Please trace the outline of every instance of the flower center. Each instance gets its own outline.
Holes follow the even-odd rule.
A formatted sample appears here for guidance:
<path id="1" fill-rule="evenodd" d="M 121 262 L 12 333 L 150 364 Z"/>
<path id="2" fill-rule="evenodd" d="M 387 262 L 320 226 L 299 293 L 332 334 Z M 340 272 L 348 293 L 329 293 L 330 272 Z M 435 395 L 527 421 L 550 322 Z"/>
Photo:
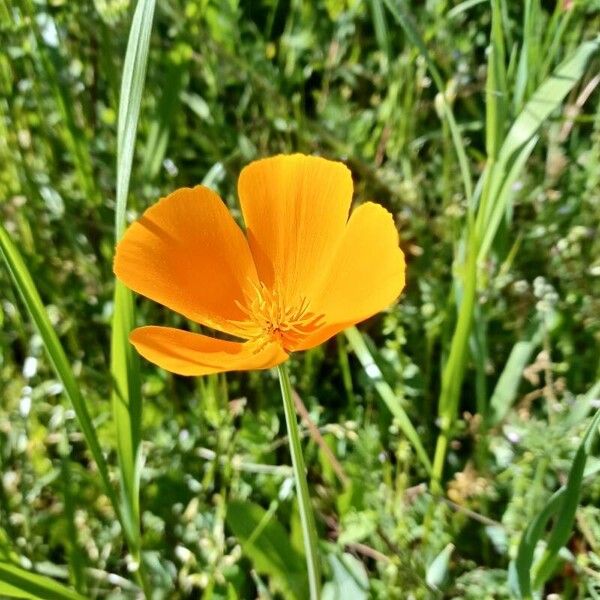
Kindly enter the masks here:
<path id="1" fill-rule="evenodd" d="M 273 291 L 269 289 L 261 282 L 259 285 L 253 284 L 253 294 L 249 297 L 245 306 L 237 303 L 238 307 L 248 316 L 249 322 L 241 326 L 248 330 L 248 334 L 251 339 L 261 338 L 265 341 L 278 341 L 285 349 L 293 349 L 302 338 L 315 329 L 319 324 L 324 315 L 317 315 L 309 310 L 309 302 L 308 298 L 302 298 L 297 302 L 288 305 L 277 288 Z"/>

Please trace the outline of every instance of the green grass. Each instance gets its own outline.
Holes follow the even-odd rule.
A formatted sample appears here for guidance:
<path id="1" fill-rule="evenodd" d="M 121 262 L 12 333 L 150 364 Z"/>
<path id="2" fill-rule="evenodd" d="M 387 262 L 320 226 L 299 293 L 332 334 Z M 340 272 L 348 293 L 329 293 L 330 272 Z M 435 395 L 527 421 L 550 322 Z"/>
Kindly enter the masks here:
<path id="1" fill-rule="evenodd" d="M 598 82 L 600 13 L 594 2 L 486 1 L 253 2 L 157 3 L 153 2 L 37 3 L 0 1 L 0 26 L 5 42 L 0 54 L 0 397 L 0 595 L 9 597 L 170 598 L 305 597 L 308 591 L 302 529 L 316 532 L 324 598 L 532 598 L 553 592 L 565 598 L 600 598 L 600 523 L 597 446 L 600 325 L 600 116 Z M 296 504 L 284 414 L 275 373 L 228 374 L 192 380 L 172 376 L 139 359 L 126 339 L 133 326 L 150 323 L 186 326 L 185 320 L 131 294 L 112 275 L 113 248 L 129 222 L 153 202 L 176 187 L 204 182 L 218 191 L 238 218 L 236 182 L 240 169 L 254 158 L 294 150 L 344 160 L 354 173 L 356 204 L 374 198 L 394 214 L 408 262 L 407 287 L 398 304 L 319 348 L 294 356 L 289 366 L 292 384 L 321 436 L 303 425 L 293 445 L 303 447 L 315 527 Z"/>

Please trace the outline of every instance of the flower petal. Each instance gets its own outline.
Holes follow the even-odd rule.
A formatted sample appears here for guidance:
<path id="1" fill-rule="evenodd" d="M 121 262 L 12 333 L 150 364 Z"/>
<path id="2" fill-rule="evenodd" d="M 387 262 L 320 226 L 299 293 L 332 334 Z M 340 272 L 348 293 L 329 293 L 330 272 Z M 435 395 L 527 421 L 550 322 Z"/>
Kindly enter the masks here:
<path id="1" fill-rule="evenodd" d="M 323 315 L 322 324 L 302 340 L 293 350 L 302 350 L 318 345 L 340 331 L 373 315 L 386 308 L 396 300 L 405 285 L 405 262 L 403 253 L 399 246 L 398 234 L 391 214 L 380 205 L 369 202 L 362 205 L 353 212 L 322 289 L 311 301 L 310 312 Z"/>
<path id="2" fill-rule="evenodd" d="M 281 295 L 286 305 L 291 306 L 310 294 L 318 286 L 345 229 L 353 191 L 351 173 L 343 164 L 318 157 L 296 154 L 277 156 L 253 162 L 242 170 L 238 184 L 238 190 L 249 242 L 260 279 L 267 287 Z"/>
<path id="3" fill-rule="evenodd" d="M 227 371 L 267 369 L 282 363 L 289 357 L 278 343 L 268 343 L 253 341 L 242 343 L 223 340 L 174 328 L 153 326 L 147 326 L 134 329 L 130 335 L 130 341 L 144 358 L 166 370 L 182 375 L 191 376 L 198 376 Z"/>
<path id="4" fill-rule="evenodd" d="M 256 269 L 244 235 L 217 194 L 205 187 L 199 186 L 192 189 L 184 188 L 177 190 L 148 209 L 139 220 L 129 227 L 116 249 L 114 272 L 126 285 L 138 293 L 166 306 L 190 319 L 233 334 L 239 334 L 239 329 L 227 322 L 231 320 L 243 321 L 247 317 L 238 304 L 245 304 L 245 292 L 251 294 L 258 284 Z"/>

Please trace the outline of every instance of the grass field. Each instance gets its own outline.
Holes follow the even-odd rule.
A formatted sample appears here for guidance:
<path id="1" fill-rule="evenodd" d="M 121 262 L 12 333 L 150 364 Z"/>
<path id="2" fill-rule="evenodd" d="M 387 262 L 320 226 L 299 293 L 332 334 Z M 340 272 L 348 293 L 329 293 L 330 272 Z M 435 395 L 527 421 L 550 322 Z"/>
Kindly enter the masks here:
<path id="1" fill-rule="evenodd" d="M 173 375 L 140 358 L 126 338 L 135 325 L 191 326 L 184 318 L 129 291 L 113 274 L 114 246 L 130 223 L 155 201 L 179 187 L 203 184 L 217 191 L 240 222 L 237 180 L 241 169 L 256 158 L 298 151 L 345 162 L 354 176 L 354 207 L 372 199 L 393 213 L 407 262 L 407 286 L 394 306 L 311 350 L 292 355 L 289 365 L 316 528 L 323 599 L 524 598 L 600 598 L 600 501 L 598 435 L 600 413 L 600 5 L 597 0 L 324 0 L 310 3 L 297 0 L 93 0 L 0 0 L 0 597 L 58 599 L 99 598 L 308 599 L 304 544 L 277 371 L 236 372 L 189 379 Z"/>

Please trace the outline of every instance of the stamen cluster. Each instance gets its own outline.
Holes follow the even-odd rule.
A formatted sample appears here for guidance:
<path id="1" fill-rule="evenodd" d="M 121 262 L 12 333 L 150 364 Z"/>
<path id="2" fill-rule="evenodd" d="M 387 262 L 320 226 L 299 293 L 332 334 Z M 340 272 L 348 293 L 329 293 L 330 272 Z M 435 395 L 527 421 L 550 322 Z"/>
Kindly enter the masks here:
<path id="1" fill-rule="evenodd" d="M 291 303 L 285 299 L 280 286 L 270 289 L 263 282 L 259 284 L 252 283 L 252 295 L 248 298 L 245 306 L 240 303 L 235 304 L 248 316 L 248 322 L 237 322 L 236 325 L 246 330 L 250 339 L 260 339 L 266 342 L 277 341 L 287 350 L 293 350 L 301 339 L 309 333 L 315 330 L 321 323 L 323 316 L 309 311 L 310 301 L 305 297 Z"/>

